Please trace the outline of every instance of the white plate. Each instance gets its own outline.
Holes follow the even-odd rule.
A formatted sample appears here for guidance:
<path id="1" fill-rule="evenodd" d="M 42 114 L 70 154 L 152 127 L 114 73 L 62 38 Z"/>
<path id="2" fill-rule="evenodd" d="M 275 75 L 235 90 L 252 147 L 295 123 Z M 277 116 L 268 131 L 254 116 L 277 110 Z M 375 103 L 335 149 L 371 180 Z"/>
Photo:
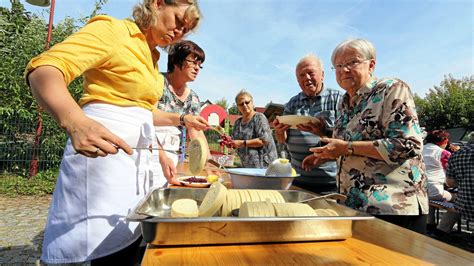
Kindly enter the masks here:
<path id="1" fill-rule="evenodd" d="M 315 118 L 310 116 L 296 115 L 283 115 L 285 116 L 280 116 L 277 118 L 280 123 L 290 125 L 292 129 L 293 128 L 296 128 L 297 125 L 306 123 L 311 122 L 315 123 L 318 120 Z"/>
<path id="2" fill-rule="evenodd" d="M 184 181 L 187 179 L 193 177 L 206 179 L 206 177 L 204 176 L 184 176 L 180 177 L 177 177 L 176 179 L 181 185 L 189 187 L 202 188 L 210 187 L 211 183 L 207 182 L 203 183 L 194 182 L 190 182 Z"/>

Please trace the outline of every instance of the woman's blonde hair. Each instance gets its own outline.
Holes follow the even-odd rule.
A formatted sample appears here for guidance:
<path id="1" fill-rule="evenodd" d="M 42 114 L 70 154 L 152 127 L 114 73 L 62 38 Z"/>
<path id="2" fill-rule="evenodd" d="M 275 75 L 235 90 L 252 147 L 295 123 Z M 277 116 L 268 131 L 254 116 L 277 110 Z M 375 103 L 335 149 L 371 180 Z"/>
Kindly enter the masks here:
<path id="1" fill-rule="evenodd" d="M 158 18 L 155 9 L 151 8 L 156 4 L 157 0 L 143 0 L 143 2 L 135 5 L 133 9 L 133 17 L 136 23 L 140 29 L 145 30 L 152 26 L 156 24 Z M 197 0 L 163 0 L 166 5 L 189 5 L 185 12 L 185 22 L 191 26 L 189 30 L 193 30 L 198 24 L 201 17 L 201 13 L 197 4 Z"/>

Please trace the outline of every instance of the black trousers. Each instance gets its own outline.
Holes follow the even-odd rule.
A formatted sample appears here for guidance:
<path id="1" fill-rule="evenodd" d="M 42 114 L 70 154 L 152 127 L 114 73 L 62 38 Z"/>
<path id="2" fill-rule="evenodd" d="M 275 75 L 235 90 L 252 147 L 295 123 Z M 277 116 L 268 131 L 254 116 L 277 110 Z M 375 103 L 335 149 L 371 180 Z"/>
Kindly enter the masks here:
<path id="1" fill-rule="evenodd" d="M 91 266 L 102 265 L 125 265 L 129 266 L 140 265 L 145 251 L 146 247 L 141 247 L 140 244 L 142 241 L 142 236 L 136 241 L 130 245 L 123 249 L 119 251 L 104 257 L 98 258 L 91 261 Z"/>
<path id="2" fill-rule="evenodd" d="M 428 214 L 421 214 L 419 215 L 375 215 L 375 217 L 383 220 L 388 222 L 422 234 L 426 234 L 426 226 Z"/>

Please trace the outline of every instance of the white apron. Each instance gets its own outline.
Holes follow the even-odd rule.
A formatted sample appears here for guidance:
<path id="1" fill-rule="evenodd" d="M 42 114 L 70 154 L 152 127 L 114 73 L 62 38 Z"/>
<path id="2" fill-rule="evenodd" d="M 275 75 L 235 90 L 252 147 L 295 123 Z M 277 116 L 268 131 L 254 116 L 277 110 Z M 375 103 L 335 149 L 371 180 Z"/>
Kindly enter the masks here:
<path id="1" fill-rule="evenodd" d="M 141 233 L 137 222 L 127 222 L 125 217 L 151 187 L 152 179 L 152 165 L 153 157 L 158 155 L 156 151 L 142 150 L 136 151 L 130 156 L 121 150 L 118 154 L 95 158 L 89 158 L 76 153 L 68 138 L 60 168 L 60 172 L 49 211 L 44 237 L 42 259 L 45 263 L 70 263 L 87 261 L 109 255 L 122 249 L 137 240 Z M 122 107 L 106 104 L 88 104 L 82 108 L 86 115 L 102 124 L 113 133 L 120 137 L 132 147 L 146 147 L 151 144 L 156 147 L 152 114 L 149 110 L 137 107 Z"/>
<path id="2" fill-rule="evenodd" d="M 163 149 L 178 151 L 180 147 L 181 130 L 174 126 L 156 126 L 155 129 L 156 138 L 161 145 Z M 162 187 L 166 185 L 167 181 L 163 174 L 163 172 L 160 164 L 153 164 L 154 170 L 153 183 L 153 187 Z M 178 155 L 174 153 L 166 152 L 166 154 L 173 162 L 176 167 L 179 159 Z"/>

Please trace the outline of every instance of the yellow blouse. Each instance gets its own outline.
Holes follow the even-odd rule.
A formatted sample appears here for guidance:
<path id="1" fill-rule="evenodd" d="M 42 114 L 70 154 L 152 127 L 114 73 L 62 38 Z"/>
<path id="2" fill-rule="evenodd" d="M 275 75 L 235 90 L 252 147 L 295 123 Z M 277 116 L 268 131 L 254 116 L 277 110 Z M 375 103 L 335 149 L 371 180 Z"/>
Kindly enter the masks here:
<path id="1" fill-rule="evenodd" d="M 160 55 L 157 50 L 150 51 L 145 36 L 134 22 L 130 20 L 120 20 L 107 16 L 100 15 L 91 19 L 83 28 L 49 50 L 34 58 L 30 61 L 26 69 L 27 73 L 40 66 L 47 65 L 54 66 L 63 73 L 67 85 L 80 75 L 84 74 L 84 93 L 79 101 L 80 106 L 90 102 L 98 101 L 120 106 L 136 106 L 151 110 L 156 109 L 156 104 L 163 94 L 164 81 L 163 76 L 159 74 L 157 61 Z"/>

